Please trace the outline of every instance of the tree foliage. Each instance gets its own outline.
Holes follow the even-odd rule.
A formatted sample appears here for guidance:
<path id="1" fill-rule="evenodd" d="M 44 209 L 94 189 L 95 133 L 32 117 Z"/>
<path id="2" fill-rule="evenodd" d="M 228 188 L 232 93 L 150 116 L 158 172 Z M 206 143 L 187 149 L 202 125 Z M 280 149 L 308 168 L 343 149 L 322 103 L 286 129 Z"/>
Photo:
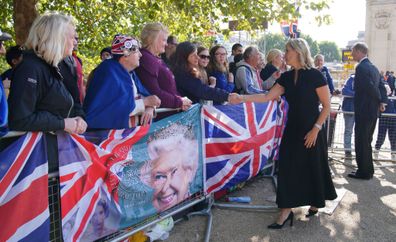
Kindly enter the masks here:
<path id="1" fill-rule="evenodd" d="M 335 42 L 325 41 L 323 41 L 319 43 L 320 53 L 325 56 L 325 61 L 331 62 L 334 61 L 341 61 L 341 57 L 340 50 L 336 44 Z"/>
<path id="2" fill-rule="evenodd" d="M 259 50 L 263 53 L 267 53 L 272 49 L 278 49 L 284 52 L 285 48 L 285 45 L 288 39 L 283 35 L 281 34 L 275 34 L 267 33 L 263 38 L 259 39 L 257 43 Z"/>
<path id="3" fill-rule="evenodd" d="M 281 34 L 273 34 L 269 33 L 264 36 L 264 38 L 259 39 L 257 43 L 258 46 L 261 52 L 266 53 L 268 53 L 269 50 L 274 49 L 278 49 L 282 51 L 286 50 L 285 49 L 285 45 L 288 39 L 288 38 Z M 319 53 L 319 46 L 317 41 L 313 40 L 311 36 L 303 34 L 301 34 L 300 37 L 306 40 L 310 48 L 311 53 L 312 57 Z"/>
<path id="4" fill-rule="evenodd" d="M 113 36 L 118 33 L 125 33 L 139 36 L 142 28 L 147 22 L 161 22 L 169 27 L 170 32 L 178 36 L 180 41 L 191 40 L 210 41 L 211 37 L 208 31 L 227 34 L 229 29 L 221 29 L 221 23 L 226 23 L 231 20 L 238 20 L 237 29 L 249 30 L 264 29 L 263 22 L 276 21 L 295 18 L 298 14 L 294 0 L 202 0 L 198 1 L 194 0 L 142 0 L 136 1 L 120 0 L 39 0 L 36 6 L 39 13 L 47 11 L 59 11 L 74 16 L 77 21 L 80 40 L 79 50 L 81 55 L 91 58 L 98 55 L 100 49 L 110 44 Z M 13 12 L 12 6 L 13 1 L 30 1 L 34 4 L 35 0 L 1 0 L 0 5 L 1 10 L 0 15 L 5 21 L 5 26 L 0 26 L 4 30 L 15 35 L 13 28 L 14 22 L 12 18 Z M 328 8 L 328 0 L 299 0 L 298 5 L 318 12 L 317 18 L 320 23 L 329 21 L 328 16 L 319 14 L 321 9 Z M 99 60 L 97 56 L 95 61 Z"/>

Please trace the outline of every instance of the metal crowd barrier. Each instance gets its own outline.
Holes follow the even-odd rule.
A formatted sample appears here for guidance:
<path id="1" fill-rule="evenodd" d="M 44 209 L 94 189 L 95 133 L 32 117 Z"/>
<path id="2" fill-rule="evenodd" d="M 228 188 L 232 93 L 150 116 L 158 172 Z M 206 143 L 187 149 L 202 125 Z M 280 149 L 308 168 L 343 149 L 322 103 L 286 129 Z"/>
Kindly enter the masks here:
<path id="1" fill-rule="evenodd" d="M 157 223 L 162 220 L 169 217 L 186 210 L 208 198 L 202 191 L 195 194 L 181 203 L 165 211 L 147 218 L 142 222 L 118 231 L 97 241 L 120 241 L 125 239 L 137 232 Z M 51 242 L 62 242 L 63 240 L 62 234 L 61 211 L 60 197 L 59 176 L 59 172 L 51 172 L 48 177 L 48 196 L 50 216 L 50 231 L 49 237 Z M 4 150 L 8 146 L 14 141 L 24 134 L 24 132 L 11 132 L 0 139 L 0 151 Z"/>
<path id="2" fill-rule="evenodd" d="M 351 149 L 345 147 L 344 140 L 347 134 L 345 127 L 345 118 L 348 114 L 353 116 L 354 112 L 342 111 L 342 100 L 345 98 L 352 98 L 350 96 L 339 96 L 332 97 L 332 105 L 331 114 L 328 118 L 326 123 L 329 153 L 341 157 L 345 157 L 347 151 L 352 152 L 352 157 L 353 159 L 355 150 L 354 143 L 355 145 L 354 134 L 354 126 L 353 124 L 351 139 Z M 396 113 L 381 113 L 376 125 L 372 140 L 373 158 L 374 160 L 389 161 L 396 161 Z M 396 97 L 389 97 L 389 99 L 396 100 Z"/>

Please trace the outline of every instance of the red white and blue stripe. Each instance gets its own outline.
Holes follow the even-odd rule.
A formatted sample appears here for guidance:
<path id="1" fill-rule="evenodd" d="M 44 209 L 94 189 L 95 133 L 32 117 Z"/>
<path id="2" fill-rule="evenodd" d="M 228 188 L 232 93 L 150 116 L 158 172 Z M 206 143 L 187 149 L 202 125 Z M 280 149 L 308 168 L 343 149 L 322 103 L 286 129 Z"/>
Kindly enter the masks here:
<path id="1" fill-rule="evenodd" d="M 206 181 L 205 188 L 207 193 L 215 192 L 223 189 L 232 187 L 239 183 L 257 175 L 265 165 L 267 160 L 276 156 L 284 126 L 286 108 L 287 106 L 283 100 L 280 106 L 274 101 L 266 103 L 247 103 L 232 107 L 228 106 L 204 106 L 202 110 L 203 133 L 205 134 L 204 142 L 205 172 Z"/>
<path id="2" fill-rule="evenodd" d="M 49 241 L 49 220 L 48 197 L 48 171 L 47 158 L 45 144 L 42 133 L 35 132 L 26 134 L 20 138 L 0 153 L 1 160 L 0 165 L 0 241 Z"/>
<path id="3" fill-rule="evenodd" d="M 112 169 L 114 165 L 131 159 L 130 154 L 131 147 L 144 136 L 148 133 L 149 126 L 142 126 L 134 129 L 118 130 L 113 130 L 102 132 L 106 138 L 97 137 L 99 133 L 94 134 L 97 144 L 92 143 L 85 138 L 91 139 L 94 137 L 88 137 L 93 134 L 87 133 L 86 137 L 75 135 L 58 135 L 58 142 L 60 169 L 61 200 L 62 206 L 62 227 L 71 227 L 66 230 L 63 228 L 63 236 L 65 241 L 79 241 L 84 233 L 99 201 L 102 196 L 114 202 L 115 207 L 120 208 L 118 203 L 117 186 L 120 180 Z M 72 159 L 69 154 L 73 154 Z"/>

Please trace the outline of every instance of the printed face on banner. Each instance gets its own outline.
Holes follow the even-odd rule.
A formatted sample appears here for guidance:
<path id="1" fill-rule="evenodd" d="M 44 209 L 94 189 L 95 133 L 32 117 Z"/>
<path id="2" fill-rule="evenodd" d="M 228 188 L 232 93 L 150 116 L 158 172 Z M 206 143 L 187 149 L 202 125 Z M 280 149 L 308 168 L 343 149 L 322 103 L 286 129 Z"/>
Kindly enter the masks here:
<path id="1" fill-rule="evenodd" d="M 180 113 L 147 126 L 141 126 L 131 129 L 87 132 L 82 136 L 63 134 L 58 136 L 61 188 L 63 237 L 65 241 L 77 240 L 86 241 L 92 241 L 103 237 L 119 230 L 136 224 L 151 216 L 164 211 L 179 204 L 194 194 L 203 191 L 203 168 L 201 140 L 200 111 L 198 106 L 192 108 L 187 112 Z"/>
<path id="2" fill-rule="evenodd" d="M 146 165 L 142 169 L 141 175 L 143 175 L 143 181 L 154 190 L 152 201 L 154 207 L 159 211 L 163 211 L 181 202 L 190 196 L 189 188 L 190 184 L 194 178 L 197 170 L 198 164 L 197 140 L 187 138 L 182 135 L 177 135 L 175 136 L 171 136 L 165 139 L 155 140 L 149 143 L 149 151 L 155 152 L 148 155 L 155 158 L 146 162 Z"/>
<path id="3" fill-rule="evenodd" d="M 161 212 L 174 206 L 186 199 L 193 193 L 197 192 L 192 185 L 197 172 L 199 159 L 198 150 L 199 150 L 197 138 L 191 126 L 176 123 L 166 127 L 162 128 L 153 133 L 148 139 L 147 144 L 147 152 L 149 159 L 143 162 L 137 162 L 130 164 L 124 170 L 119 194 L 121 198 L 124 198 L 124 206 L 129 207 L 136 207 L 136 203 L 140 203 L 144 202 L 147 206 L 147 198 L 156 212 Z M 127 214 L 132 210 L 126 209 Z"/>
<path id="4" fill-rule="evenodd" d="M 115 223 L 111 223 L 112 218 L 110 216 L 110 203 L 105 198 L 101 198 L 98 203 L 92 216 L 88 224 L 88 226 L 84 234 L 83 233 L 82 241 L 91 241 L 102 237 L 115 232 L 117 231 L 117 228 L 111 228 L 109 224 L 113 224 Z"/>
<path id="5" fill-rule="evenodd" d="M 178 120 L 178 122 L 162 124 L 152 128 L 143 143 L 139 143 L 135 145 L 131 152 L 132 162 L 126 163 L 123 168 L 119 186 L 118 187 L 118 194 L 123 212 L 122 213 L 123 218 L 121 224 L 124 225 L 139 221 L 143 218 L 171 208 L 189 198 L 193 194 L 203 190 L 202 159 L 199 152 L 201 148 L 199 144 L 200 136 L 200 129 L 196 121 L 183 123 Z"/>

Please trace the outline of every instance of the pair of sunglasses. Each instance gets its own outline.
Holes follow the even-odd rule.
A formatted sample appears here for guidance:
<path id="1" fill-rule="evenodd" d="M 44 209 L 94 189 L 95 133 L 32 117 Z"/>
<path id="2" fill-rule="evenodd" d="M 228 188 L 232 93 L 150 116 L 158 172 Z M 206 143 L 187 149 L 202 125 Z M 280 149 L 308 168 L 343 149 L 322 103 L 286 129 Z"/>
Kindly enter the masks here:
<path id="1" fill-rule="evenodd" d="M 208 55 L 200 55 L 198 56 L 202 59 L 210 59 L 210 56 Z"/>

